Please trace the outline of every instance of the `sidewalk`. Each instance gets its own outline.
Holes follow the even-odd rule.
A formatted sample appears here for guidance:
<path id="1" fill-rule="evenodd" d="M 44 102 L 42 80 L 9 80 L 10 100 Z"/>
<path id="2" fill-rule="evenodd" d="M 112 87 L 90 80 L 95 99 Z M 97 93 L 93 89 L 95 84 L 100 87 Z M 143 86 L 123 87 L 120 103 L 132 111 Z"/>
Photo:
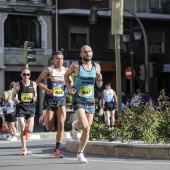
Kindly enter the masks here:
<path id="1" fill-rule="evenodd" d="M 32 134 L 31 132 L 30 140 L 44 139 L 48 139 L 46 138 L 50 139 L 54 139 L 55 141 L 56 137 L 56 132 L 33 132 Z M 0 132 L 0 140 L 5 140 L 7 139 L 7 135 L 6 131 L 4 134 L 4 132 Z M 70 137 L 70 136 L 69 132 L 65 132 L 64 134 L 64 138 L 65 138 L 69 139 Z M 20 135 L 18 132 L 16 136 L 19 141 L 20 139 Z"/>
<path id="2" fill-rule="evenodd" d="M 33 133 L 31 133 L 30 139 L 44 139 L 48 137 L 49 138 L 53 139 L 54 137 L 54 140 L 56 136 L 56 132 L 45 132 L 44 130 L 44 126 L 40 126 L 38 122 L 35 122 L 34 126 L 34 130 Z M 7 132 L 2 132 L 0 128 L 0 140 L 6 140 L 7 138 Z M 16 134 L 18 140 L 20 140 L 20 135 L 18 132 L 17 135 Z M 66 134 L 65 132 L 64 137 L 67 137 L 67 133 Z"/>

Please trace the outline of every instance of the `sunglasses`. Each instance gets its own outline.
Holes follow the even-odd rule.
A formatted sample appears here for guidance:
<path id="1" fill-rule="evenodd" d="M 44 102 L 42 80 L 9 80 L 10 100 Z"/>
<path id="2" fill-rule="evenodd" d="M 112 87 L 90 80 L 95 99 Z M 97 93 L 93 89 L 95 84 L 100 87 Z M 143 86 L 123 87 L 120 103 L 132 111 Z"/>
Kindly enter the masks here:
<path id="1" fill-rule="evenodd" d="M 26 76 L 30 76 L 32 74 L 27 73 L 29 74 L 24 73 L 21 75 Z"/>

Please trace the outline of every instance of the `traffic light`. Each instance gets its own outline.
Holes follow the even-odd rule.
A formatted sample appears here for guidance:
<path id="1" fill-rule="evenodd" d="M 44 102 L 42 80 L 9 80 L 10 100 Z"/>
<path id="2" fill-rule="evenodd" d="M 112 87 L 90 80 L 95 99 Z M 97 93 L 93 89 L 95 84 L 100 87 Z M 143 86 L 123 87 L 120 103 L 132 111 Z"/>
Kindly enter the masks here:
<path id="1" fill-rule="evenodd" d="M 163 69 L 163 64 L 161 63 L 149 62 L 149 72 L 150 78 L 161 76 L 160 75 Z"/>
<path id="2" fill-rule="evenodd" d="M 24 43 L 24 55 L 25 63 L 25 67 L 28 68 L 28 63 L 31 62 L 35 62 L 36 60 L 36 58 L 31 56 L 33 55 L 31 54 L 36 54 L 36 52 L 33 48 L 34 46 L 34 42 L 30 42 L 26 41 Z"/>
<path id="3" fill-rule="evenodd" d="M 97 9 L 98 8 L 94 7 L 90 10 L 89 20 L 89 24 L 95 24 L 97 20 Z"/>
<path id="4" fill-rule="evenodd" d="M 139 70 L 139 76 L 140 80 L 145 80 L 145 65 L 140 65 Z"/>

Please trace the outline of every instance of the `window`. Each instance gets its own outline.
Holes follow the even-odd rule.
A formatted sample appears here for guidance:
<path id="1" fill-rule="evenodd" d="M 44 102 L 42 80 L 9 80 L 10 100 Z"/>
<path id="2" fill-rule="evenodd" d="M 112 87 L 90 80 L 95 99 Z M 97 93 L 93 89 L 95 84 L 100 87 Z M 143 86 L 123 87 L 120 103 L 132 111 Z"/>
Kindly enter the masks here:
<path id="1" fill-rule="evenodd" d="M 136 3 L 136 11 L 139 12 L 147 12 L 148 6 L 148 2 L 149 4 L 148 0 L 137 0 Z"/>
<path id="2" fill-rule="evenodd" d="M 148 45 L 148 49 L 149 47 L 148 51 L 151 53 L 162 53 L 162 43 L 160 42 L 149 42 Z"/>
<path id="3" fill-rule="evenodd" d="M 37 19 L 37 17 L 33 16 L 25 16 L 19 15 L 21 16 L 15 15 L 8 15 L 8 17 L 4 25 L 4 36 L 5 47 L 12 47 L 23 48 L 24 44 L 24 41 L 28 41 L 35 42 L 35 48 L 41 48 L 41 27 Z"/>
<path id="4" fill-rule="evenodd" d="M 148 33 L 148 52 L 151 53 L 163 53 L 165 51 L 164 48 L 164 32 L 160 30 L 150 30 Z"/>
<path id="5" fill-rule="evenodd" d="M 69 50 L 80 50 L 81 47 L 85 44 L 89 44 L 89 29 L 86 27 L 70 26 L 69 33 Z"/>

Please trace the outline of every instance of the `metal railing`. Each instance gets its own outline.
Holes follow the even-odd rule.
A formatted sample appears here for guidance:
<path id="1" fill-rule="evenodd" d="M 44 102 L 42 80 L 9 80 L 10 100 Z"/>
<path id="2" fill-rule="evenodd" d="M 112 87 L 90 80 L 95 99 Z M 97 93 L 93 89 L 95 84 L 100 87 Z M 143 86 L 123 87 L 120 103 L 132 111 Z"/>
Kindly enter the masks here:
<path id="1" fill-rule="evenodd" d="M 125 0 L 124 0 L 124 4 L 125 8 L 136 13 L 136 12 L 139 13 L 148 13 L 165 14 L 170 14 L 170 0 L 127 0 L 129 1 Z"/>
<path id="2" fill-rule="evenodd" d="M 17 2 L 25 2 L 23 1 L 27 2 L 38 3 L 46 3 L 47 0 L 8 0 L 6 1 Z"/>

